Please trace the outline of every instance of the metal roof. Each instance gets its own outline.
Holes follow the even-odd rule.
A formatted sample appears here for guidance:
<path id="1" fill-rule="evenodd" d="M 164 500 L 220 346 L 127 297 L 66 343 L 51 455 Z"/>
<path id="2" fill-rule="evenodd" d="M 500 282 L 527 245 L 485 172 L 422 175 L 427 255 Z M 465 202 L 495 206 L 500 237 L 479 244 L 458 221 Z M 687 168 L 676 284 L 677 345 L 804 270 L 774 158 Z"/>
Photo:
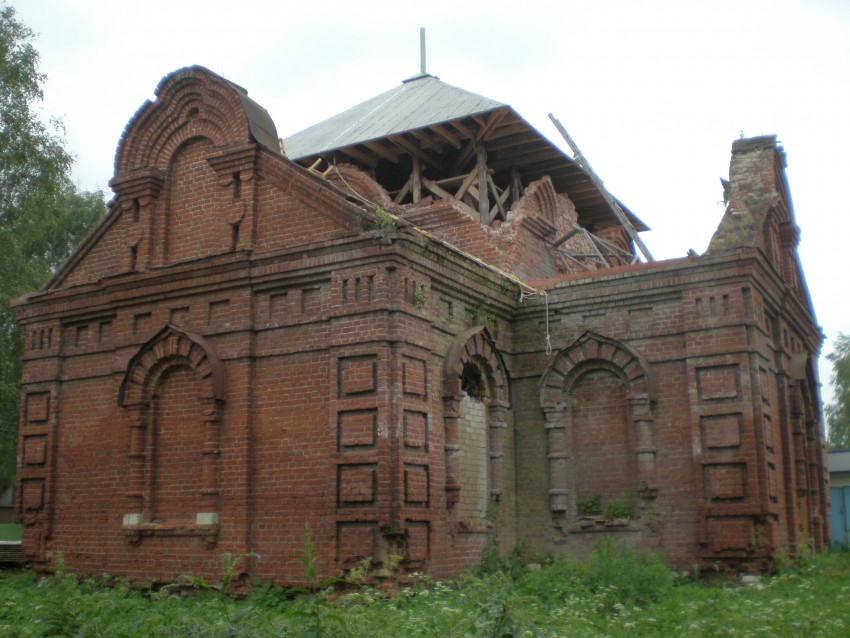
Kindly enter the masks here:
<path id="1" fill-rule="evenodd" d="M 423 74 L 412 77 L 396 87 L 294 135 L 284 141 L 287 156 L 294 160 L 408 131 L 484 113 L 507 106 L 501 103 L 444 83 L 434 76 Z"/>
<path id="2" fill-rule="evenodd" d="M 527 122 L 508 105 L 447 84 L 428 74 L 420 74 L 405 81 L 399 86 L 283 140 L 286 157 L 308 166 L 321 156 L 332 162 L 351 162 L 373 169 L 383 160 L 400 166 L 404 155 L 418 154 L 434 180 L 467 173 L 476 160 L 472 145 L 484 139 L 487 149 L 487 166 L 493 171 L 493 179 L 505 183 L 512 170 L 519 171 L 525 184 L 549 175 L 558 192 L 566 193 L 576 206 L 580 223 L 585 226 L 619 221 L 599 189 L 576 162 Z M 621 204 L 632 225 L 637 231 L 649 230 L 648 226 Z"/>

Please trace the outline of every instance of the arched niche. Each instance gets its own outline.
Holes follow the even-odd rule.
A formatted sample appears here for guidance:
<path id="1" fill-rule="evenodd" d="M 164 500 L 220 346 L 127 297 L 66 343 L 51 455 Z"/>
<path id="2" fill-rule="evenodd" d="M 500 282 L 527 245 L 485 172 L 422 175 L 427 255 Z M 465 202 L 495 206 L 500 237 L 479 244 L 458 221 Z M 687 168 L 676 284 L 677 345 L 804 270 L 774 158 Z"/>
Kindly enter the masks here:
<path id="1" fill-rule="evenodd" d="M 207 244 L 201 247 L 202 254 L 214 254 L 251 246 L 255 239 L 257 174 L 261 149 L 280 156 L 281 152 L 275 127 L 266 110 L 249 98 L 245 90 L 202 67 L 195 66 L 176 71 L 163 79 L 155 91 L 157 99 L 144 103 L 128 124 L 120 140 L 115 160 L 115 174 L 110 184 L 116 194 L 116 210 L 120 212 L 125 234 L 125 253 L 121 259 L 127 270 L 134 271 L 198 256 L 190 251 L 168 250 L 167 245 L 169 234 L 180 236 L 183 231 L 177 227 L 168 230 L 171 219 L 168 202 L 163 202 L 163 195 L 173 194 L 175 187 L 172 171 L 176 159 L 190 145 L 203 150 L 196 164 L 202 163 L 208 175 L 183 177 L 178 180 L 199 189 L 198 178 L 202 178 L 210 191 L 204 216 L 223 227 L 204 234 Z"/>
<path id="2" fill-rule="evenodd" d="M 146 342 L 130 360 L 119 390 L 118 403 L 126 412 L 129 431 L 127 512 L 124 516 L 124 531 L 133 544 L 140 542 L 142 536 L 156 534 L 204 536 L 208 545 L 215 545 L 219 524 L 218 515 L 220 436 L 226 387 L 224 366 L 211 343 L 202 337 L 171 325 L 167 325 Z M 159 480 L 170 468 L 158 467 L 158 430 L 168 419 L 170 406 L 163 399 L 176 402 L 174 411 L 180 419 L 189 414 L 189 422 L 179 422 L 178 427 L 185 430 L 181 438 L 191 444 L 193 457 L 200 457 L 200 467 L 194 468 L 198 475 L 197 484 L 188 500 L 196 510 L 185 515 L 177 515 L 170 511 L 165 519 L 159 518 L 155 505 Z M 164 389 L 167 383 L 173 384 L 176 378 L 189 391 L 177 395 Z"/>
<path id="3" fill-rule="evenodd" d="M 485 326 L 476 326 L 457 335 L 447 351 L 442 372 L 442 390 L 445 437 L 447 506 L 453 508 L 460 502 L 462 489 L 460 456 L 461 452 L 460 425 L 462 401 L 465 393 L 483 403 L 487 425 L 486 448 L 488 459 L 488 482 L 490 499 L 497 502 L 501 499 L 504 488 L 504 465 L 503 432 L 507 425 L 507 411 L 510 407 L 510 382 L 505 364 Z"/>
<path id="4" fill-rule="evenodd" d="M 586 331 L 569 346 L 558 352 L 540 381 L 540 403 L 545 415 L 545 424 L 548 434 L 548 462 L 550 509 L 556 513 L 569 511 L 571 502 L 575 508 L 575 470 L 569 466 L 582 451 L 575 450 L 572 423 L 574 415 L 570 413 L 570 392 L 589 375 L 596 374 L 619 380 L 622 385 L 622 398 L 626 404 L 623 408 L 627 426 L 632 429 L 628 437 L 632 450 L 636 481 L 635 490 L 641 498 L 653 498 L 657 495 L 656 478 L 656 457 L 654 415 L 655 392 L 648 366 L 641 356 L 619 341 Z"/>
<path id="5" fill-rule="evenodd" d="M 798 542 L 807 538 L 813 540 L 816 551 L 822 551 L 828 542 L 825 526 L 827 497 L 823 479 L 824 471 L 823 442 L 819 417 L 821 411 L 813 362 L 814 358 L 809 352 L 804 351 L 792 355 L 788 369 L 789 377 L 791 440 L 791 452 L 794 458 L 786 461 L 794 466 L 798 525 L 796 530 L 792 530 L 792 542 Z"/>

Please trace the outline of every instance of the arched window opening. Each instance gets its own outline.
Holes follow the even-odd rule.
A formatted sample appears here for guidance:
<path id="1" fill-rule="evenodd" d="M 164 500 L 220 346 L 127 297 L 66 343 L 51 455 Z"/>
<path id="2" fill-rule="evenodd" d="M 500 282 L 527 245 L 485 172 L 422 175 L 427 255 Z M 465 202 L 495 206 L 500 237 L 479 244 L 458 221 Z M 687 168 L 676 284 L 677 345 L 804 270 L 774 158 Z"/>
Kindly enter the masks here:
<path id="1" fill-rule="evenodd" d="M 482 373 L 478 366 L 471 362 L 465 362 L 461 378 L 461 388 L 463 393 L 467 396 L 477 401 L 484 401 L 486 393 L 486 387 Z"/>

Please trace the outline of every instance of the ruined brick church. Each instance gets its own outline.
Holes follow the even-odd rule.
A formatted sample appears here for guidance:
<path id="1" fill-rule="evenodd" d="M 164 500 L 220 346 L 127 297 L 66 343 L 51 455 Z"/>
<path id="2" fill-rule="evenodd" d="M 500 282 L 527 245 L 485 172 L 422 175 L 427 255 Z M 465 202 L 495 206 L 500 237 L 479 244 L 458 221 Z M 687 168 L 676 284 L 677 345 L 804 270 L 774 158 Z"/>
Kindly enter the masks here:
<path id="1" fill-rule="evenodd" d="M 216 580 L 222 553 L 254 555 L 239 566 L 244 575 L 282 583 L 299 582 L 307 533 L 323 576 L 337 574 L 369 557 L 379 577 L 393 565 L 445 577 L 475 563 L 485 547 L 581 555 L 606 535 L 643 550 L 661 551 L 671 565 L 766 566 L 778 550 L 806 542 L 823 549 L 829 534 L 816 359 L 822 342 L 797 256 L 798 238 L 781 149 L 773 136 L 736 140 L 733 145 L 726 211 L 706 253 L 664 261 L 637 258 L 642 221 L 605 191 L 583 162 L 566 155 L 504 104 L 453 87 L 426 73 L 282 142 L 270 117 L 241 87 L 199 66 L 169 74 L 128 123 L 118 145 L 109 213 L 43 289 L 15 301 L 25 338 L 17 502 L 26 557 L 39 568 L 50 568 L 58 553 L 78 573 L 108 573 L 140 582 L 173 580 L 185 573 Z"/>

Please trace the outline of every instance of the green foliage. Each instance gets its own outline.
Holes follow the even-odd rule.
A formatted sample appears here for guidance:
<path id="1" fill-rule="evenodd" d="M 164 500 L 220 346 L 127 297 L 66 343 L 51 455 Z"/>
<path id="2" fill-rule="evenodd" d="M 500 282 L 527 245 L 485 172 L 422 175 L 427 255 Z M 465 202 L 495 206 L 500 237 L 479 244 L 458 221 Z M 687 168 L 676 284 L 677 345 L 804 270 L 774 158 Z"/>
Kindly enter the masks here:
<path id="1" fill-rule="evenodd" d="M 596 516 L 602 514 L 602 503 L 600 495 L 594 495 L 593 497 L 579 501 L 578 506 L 579 514 L 583 516 Z"/>
<path id="2" fill-rule="evenodd" d="M 414 283 L 413 293 L 414 307 L 420 312 L 424 310 L 427 302 L 427 286 L 423 283 Z"/>
<path id="3" fill-rule="evenodd" d="M 634 514 L 634 508 L 631 500 L 626 494 L 621 498 L 613 498 L 606 500 L 603 513 L 606 519 L 628 518 L 632 518 Z"/>
<path id="4" fill-rule="evenodd" d="M 792 572 L 762 579 L 758 587 L 745 587 L 731 581 L 713 585 L 685 579 L 675 582 L 656 557 L 647 557 L 609 542 L 599 545 L 584 562 L 559 556 L 538 571 L 519 570 L 515 577 L 504 571 L 461 575 L 454 583 L 437 582 L 416 574 L 392 596 L 367 586 L 331 595 L 327 590 L 293 597 L 290 590 L 268 586 L 238 600 L 202 588 L 188 596 L 172 594 L 157 598 L 108 577 L 76 579 L 60 561 L 55 576 L 40 580 L 31 572 L 0 572 L 0 637 L 75 636 L 121 638 L 144 636 L 187 636 L 195 638 L 289 636 L 364 638 L 477 637 L 539 637 L 744 636 L 801 636 L 825 638 L 850 635 L 850 552 L 816 555 Z"/>
<path id="5" fill-rule="evenodd" d="M 826 406 L 826 417 L 829 431 L 828 438 L 828 445 L 830 449 L 850 449 L 850 335 L 839 333 L 833 351 L 826 356 L 832 365 L 832 374 L 830 379 L 835 395 L 834 401 Z"/>
<path id="6" fill-rule="evenodd" d="M 645 604 L 649 602 L 656 602 L 672 588 L 672 577 L 661 556 L 657 554 L 641 554 L 627 546 L 617 544 L 611 537 L 598 544 L 588 558 L 587 565 L 589 579 L 588 584 L 591 590 L 606 591 L 614 602 L 625 605 L 632 604 Z"/>
<path id="7" fill-rule="evenodd" d="M 378 206 L 375 211 L 375 227 L 382 232 L 388 232 L 396 229 L 397 219 L 395 216 L 388 212 L 380 206 Z"/>
<path id="8" fill-rule="evenodd" d="M 40 288 L 105 211 L 102 193 L 79 193 L 69 177 L 73 159 L 64 149 L 62 124 L 55 119 L 46 124 L 37 117 L 33 105 L 42 100 L 42 85 L 46 78 L 38 69 L 38 53 L 31 43 L 34 34 L 17 19 L 14 8 L 0 3 L 0 152 L 0 491 L 14 480 L 19 398 L 20 359 L 24 340 L 9 305 L 10 300 Z"/>

